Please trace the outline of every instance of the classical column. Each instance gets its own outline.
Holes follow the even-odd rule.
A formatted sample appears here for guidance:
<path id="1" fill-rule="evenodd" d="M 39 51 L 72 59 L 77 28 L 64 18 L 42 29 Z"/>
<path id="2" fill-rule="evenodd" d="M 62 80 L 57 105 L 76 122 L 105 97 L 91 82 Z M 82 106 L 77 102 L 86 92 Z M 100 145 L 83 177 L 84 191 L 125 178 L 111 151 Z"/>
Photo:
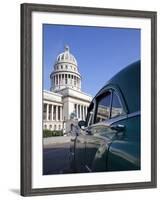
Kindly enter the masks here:
<path id="1" fill-rule="evenodd" d="M 50 105 L 52 106 L 51 109 L 51 119 L 53 122 L 53 106 L 55 105 Z"/>
<path id="2" fill-rule="evenodd" d="M 72 80 L 72 86 L 74 86 L 74 75 L 72 75 L 73 79 Z"/>
<path id="3" fill-rule="evenodd" d="M 84 106 L 84 121 L 86 118 L 86 106 Z"/>
<path id="4" fill-rule="evenodd" d="M 72 75 L 70 73 L 70 85 L 72 85 Z"/>
<path id="5" fill-rule="evenodd" d="M 58 87 L 59 85 L 59 74 L 57 75 L 58 79 Z"/>
<path id="6" fill-rule="evenodd" d="M 53 89 L 55 86 L 55 74 L 53 77 Z"/>
<path id="7" fill-rule="evenodd" d="M 76 104 L 76 115 L 78 119 L 78 104 Z"/>
<path id="8" fill-rule="evenodd" d="M 82 112 L 81 108 L 82 106 L 80 104 L 80 119 L 82 119 Z"/>
<path id="9" fill-rule="evenodd" d="M 63 114 L 62 109 L 62 105 L 60 108 L 60 121 L 63 121 L 63 119 L 62 112 Z"/>
<path id="10" fill-rule="evenodd" d="M 58 106 L 56 104 L 56 121 L 58 121 Z"/>
<path id="11" fill-rule="evenodd" d="M 48 122 L 49 118 L 49 104 L 46 104 L 47 108 L 46 106 L 46 119 Z"/>
<path id="12" fill-rule="evenodd" d="M 81 105 L 81 119 L 82 121 L 84 117 L 83 112 L 84 114 L 83 109 L 83 105 Z"/>
<path id="13" fill-rule="evenodd" d="M 77 117 L 77 104 L 74 104 L 74 109 L 76 119 Z"/>

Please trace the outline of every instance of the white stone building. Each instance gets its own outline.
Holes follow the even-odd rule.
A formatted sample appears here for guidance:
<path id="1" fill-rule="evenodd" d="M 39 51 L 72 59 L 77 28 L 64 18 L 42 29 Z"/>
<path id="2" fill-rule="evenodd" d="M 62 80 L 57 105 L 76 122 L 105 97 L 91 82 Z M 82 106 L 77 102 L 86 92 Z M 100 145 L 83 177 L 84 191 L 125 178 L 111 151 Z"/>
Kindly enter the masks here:
<path id="1" fill-rule="evenodd" d="M 51 84 L 50 91 L 43 90 L 43 128 L 51 130 L 63 130 L 65 134 L 71 130 L 71 124 L 73 124 L 80 120 L 85 120 L 86 115 L 87 113 L 87 109 L 91 100 L 92 100 L 92 96 L 81 91 L 81 75 L 79 72 L 77 62 L 74 56 L 71 54 L 68 46 L 66 46 L 64 52 L 58 55 L 56 61 L 54 65 L 54 69 L 50 76 Z"/>

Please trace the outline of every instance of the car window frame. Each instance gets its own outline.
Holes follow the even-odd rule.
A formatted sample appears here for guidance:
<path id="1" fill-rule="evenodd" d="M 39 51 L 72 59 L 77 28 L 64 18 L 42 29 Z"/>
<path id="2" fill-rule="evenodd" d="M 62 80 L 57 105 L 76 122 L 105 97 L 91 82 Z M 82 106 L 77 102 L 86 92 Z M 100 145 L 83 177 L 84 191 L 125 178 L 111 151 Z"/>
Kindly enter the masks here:
<path id="1" fill-rule="evenodd" d="M 93 124 L 101 123 L 99 122 L 95 123 L 96 119 L 97 112 L 98 108 L 98 103 L 99 99 L 101 99 L 104 95 L 106 97 L 107 96 L 106 93 L 110 92 L 110 97 L 111 95 L 110 100 L 110 113 L 109 118 L 108 118 L 105 120 L 103 121 L 109 120 L 110 119 L 111 111 L 112 97 L 112 92 L 110 88 L 108 91 L 107 89 L 107 91 L 102 93 L 101 95 L 97 96 L 95 103 L 96 103 L 95 106 L 95 108 L 94 119 Z"/>
<path id="2" fill-rule="evenodd" d="M 90 104 L 87 111 L 87 116 L 85 121 L 86 123 L 86 127 L 91 126 L 89 125 L 90 117 L 90 111 L 91 113 L 90 109 L 92 110 L 93 108 L 93 113 L 91 118 L 91 122 L 93 125 L 93 121 L 94 111 L 95 106 L 94 99 Z M 94 106 L 91 108 L 92 104 Z"/>
<path id="3" fill-rule="evenodd" d="M 94 107 L 95 107 L 94 111 L 93 122 L 92 124 L 95 124 L 101 123 L 103 122 L 98 122 L 96 123 L 96 119 L 97 111 L 98 104 L 97 100 L 103 96 L 109 91 L 111 92 L 111 96 L 110 109 L 110 117 L 103 121 L 104 123 L 104 121 L 120 118 L 122 116 L 124 116 L 128 114 L 128 109 L 126 103 L 122 94 L 119 88 L 113 86 L 113 85 L 109 85 L 103 88 L 102 89 L 96 96 L 95 99 L 95 103 Z M 115 93 L 119 99 L 119 101 L 123 109 L 123 113 L 121 115 L 114 117 L 111 118 L 112 105 L 113 97 L 113 93 Z"/>
<path id="4" fill-rule="evenodd" d="M 112 90 L 112 100 L 110 112 L 111 112 L 110 115 L 110 119 L 113 119 L 124 115 L 128 113 L 127 112 L 126 113 L 120 97 L 117 91 L 113 89 Z M 117 97 L 120 104 L 123 109 L 123 113 L 120 114 L 120 115 L 113 117 L 112 116 L 113 100 L 114 95 L 115 93 Z"/>

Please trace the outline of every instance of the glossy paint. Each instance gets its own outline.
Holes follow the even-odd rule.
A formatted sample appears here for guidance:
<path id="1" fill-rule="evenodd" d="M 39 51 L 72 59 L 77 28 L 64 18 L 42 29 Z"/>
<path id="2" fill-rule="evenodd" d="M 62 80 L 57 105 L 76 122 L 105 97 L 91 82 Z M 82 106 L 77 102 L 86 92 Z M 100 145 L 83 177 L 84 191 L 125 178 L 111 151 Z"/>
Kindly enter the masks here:
<path id="1" fill-rule="evenodd" d="M 86 126 L 84 130 L 81 130 L 81 134 L 75 136 L 71 142 L 71 155 L 72 153 L 71 165 L 74 172 L 92 172 L 115 171 L 138 170 L 141 168 L 140 157 L 140 61 L 138 61 L 125 68 L 117 74 L 110 80 L 107 83 L 97 94 L 91 102 L 94 106 L 92 118 L 92 122 L 89 126 L 88 118 L 89 112 L 87 115 Z M 95 115 L 97 108 L 97 101 L 99 97 L 103 94 L 107 93 L 109 91 L 114 91 L 118 95 L 122 105 L 124 112 L 120 116 L 108 119 L 104 121 L 96 123 Z M 87 111 L 90 112 L 90 109 Z"/>

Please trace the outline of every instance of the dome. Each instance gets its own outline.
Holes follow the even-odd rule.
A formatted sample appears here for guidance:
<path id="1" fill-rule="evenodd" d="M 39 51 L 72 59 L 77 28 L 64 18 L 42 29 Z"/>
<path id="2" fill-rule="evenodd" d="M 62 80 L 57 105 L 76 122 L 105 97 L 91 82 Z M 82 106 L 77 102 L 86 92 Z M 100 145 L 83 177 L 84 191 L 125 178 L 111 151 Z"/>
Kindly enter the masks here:
<path id="1" fill-rule="evenodd" d="M 56 61 L 53 67 L 54 69 L 50 75 L 51 83 L 51 91 L 58 92 L 63 89 L 66 88 L 72 88 L 79 91 L 81 90 L 81 75 L 79 72 L 76 59 L 75 58 L 70 52 L 69 50 L 69 46 L 66 45 L 65 48 L 64 52 L 59 54 L 56 59 Z"/>
<path id="2" fill-rule="evenodd" d="M 77 62 L 75 58 L 70 52 L 69 46 L 67 45 L 66 44 L 64 52 L 61 53 L 57 56 L 56 63 L 67 62 L 73 64 L 77 66 Z"/>

